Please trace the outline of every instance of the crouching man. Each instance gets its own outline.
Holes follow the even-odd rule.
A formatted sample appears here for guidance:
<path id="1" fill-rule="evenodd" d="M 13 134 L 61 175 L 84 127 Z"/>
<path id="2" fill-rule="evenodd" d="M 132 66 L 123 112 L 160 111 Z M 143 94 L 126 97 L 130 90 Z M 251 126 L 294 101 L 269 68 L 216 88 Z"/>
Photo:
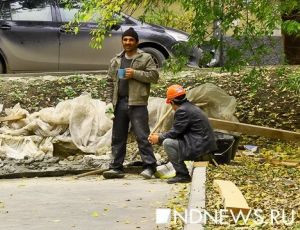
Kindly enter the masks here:
<path id="1" fill-rule="evenodd" d="M 176 172 L 176 176 L 166 181 L 170 184 L 175 183 L 184 183 L 192 181 L 187 168 L 184 162 L 186 160 L 196 160 L 201 156 L 209 153 L 217 149 L 213 130 L 206 116 L 201 109 L 189 102 L 186 97 L 186 93 L 183 87 L 179 85 L 172 85 L 167 90 L 167 98 L 166 103 L 170 104 L 175 112 L 174 117 L 174 122 L 172 128 L 167 132 L 159 134 L 157 133 L 149 135 L 148 139 L 151 144 L 163 144 L 164 149 L 168 156 L 169 160 L 172 164 Z"/>

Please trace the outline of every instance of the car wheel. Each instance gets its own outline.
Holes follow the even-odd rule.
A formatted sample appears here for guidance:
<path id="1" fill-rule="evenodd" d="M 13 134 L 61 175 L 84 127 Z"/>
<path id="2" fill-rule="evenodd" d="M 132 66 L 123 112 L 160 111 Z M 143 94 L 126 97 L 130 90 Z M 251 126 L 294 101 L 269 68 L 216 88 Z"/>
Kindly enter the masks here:
<path id="1" fill-rule="evenodd" d="M 161 68 L 163 65 L 163 63 L 166 59 L 164 55 L 158 50 L 154 48 L 148 47 L 144 47 L 146 48 L 142 48 L 143 51 L 150 54 L 152 57 L 157 67 L 157 68 Z"/>

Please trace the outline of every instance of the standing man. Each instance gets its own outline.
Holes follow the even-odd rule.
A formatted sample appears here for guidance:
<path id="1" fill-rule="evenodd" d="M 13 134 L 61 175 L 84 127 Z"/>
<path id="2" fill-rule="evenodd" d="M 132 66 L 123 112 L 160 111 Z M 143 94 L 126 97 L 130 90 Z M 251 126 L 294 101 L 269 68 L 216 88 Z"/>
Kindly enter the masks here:
<path id="1" fill-rule="evenodd" d="M 217 149 L 213 130 L 207 118 L 204 114 L 201 109 L 189 102 L 186 98 L 186 93 L 183 87 L 179 85 L 171 85 L 167 91 L 167 98 L 166 103 L 170 104 L 175 112 L 174 117 L 174 122 L 172 128 L 167 132 L 160 134 L 151 134 L 148 139 L 151 144 L 155 144 L 162 143 L 165 151 L 176 172 L 176 176 L 166 181 L 171 184 L 174 183 L 184 183 L 192 181 L 187 168 L 184 162 L 186 160 L 196 160 L 201 156 L 211 152 Z"/>
<path id="2" fill-rule="evenodd" d="M 114 116 L 112 134 L 112 154 L 113 158 L 110 166 L 110 170 L 103 173 L 104 178 L 120 178 L 124 177 L 123 164 L 125 158 L 129 124 L 131 121 L 132 128 L 137 140 L 139 150 L 143 163 L 144 170 L 140 175 L 149 180 L 156 171 L 156 159 L 154 155 L 152 146 L 147 139 L 150 133 L 148 122 L 148 113 L 147 106 L 151 83 L 157 83 L 159 76 L 156 66 L 150 54 L 144 52 L 138 48 L 138 42 L 139 40 L 137 32 L 132 28 L 130 28 L 122 34 L 122 43 L 124 51 L 119 54 L 111 60 L 108 76 L 113 90 L 108 89 L 112 93 L 111 97 L 114 108 Z M 121 75 L 123 71 L 124 76 Z"/>

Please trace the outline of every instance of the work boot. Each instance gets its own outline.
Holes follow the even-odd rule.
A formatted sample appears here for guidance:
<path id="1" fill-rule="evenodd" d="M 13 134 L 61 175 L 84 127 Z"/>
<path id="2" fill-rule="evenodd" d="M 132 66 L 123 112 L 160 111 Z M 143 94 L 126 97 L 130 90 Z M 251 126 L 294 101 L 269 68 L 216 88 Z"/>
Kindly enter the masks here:
<path id="1" fill-rule="evenodd" d="M 110 170 L 103 172 L 103 177 L 107 179 L 122 178 L 125 176 L 124 172 L 122 170 L 116 169 L 110 169 Z"/>
<path id="2" fill-rule="evenodd" d="M 146 179 L 151 179 L 155 172 L 152 168 L 149 167 L 145 169 L 139 174 Z"/>
<path id="3" fill-rule="evenodd" d="M 176 175 L 176 176 L 167 180 L 168 185 L 169 184 L 180 183 L 187 183 L 191 182 L 191 176 L 189 175 Z"/>

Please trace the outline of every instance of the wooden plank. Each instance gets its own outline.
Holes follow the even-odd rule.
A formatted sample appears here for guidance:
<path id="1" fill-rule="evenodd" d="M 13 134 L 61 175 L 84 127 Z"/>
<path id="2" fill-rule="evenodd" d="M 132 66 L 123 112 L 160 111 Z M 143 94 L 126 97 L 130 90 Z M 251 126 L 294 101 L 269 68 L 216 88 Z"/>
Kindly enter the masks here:
<path id="1" fill-rule="evenodd" d="M 206 167 L 210 164 L 209 163 L 208 161 L 198 161 L 196 162 L 197 161 L 193 162 L 193 167 Z"/>
<path id="2" fill-rule="evenodd" d="M 272 138 L 277 138 L 283 140 L 300 142 L 300 133 L 280 129 L 276 129 L 272 128 L 253 125 L 248 124 L 229 121 L 221 120 L 219 119 L 209 118 L 210 121 L 213 127 L 213 128 L 218 129 L 236 132 L 244 134 L 262 136 Z"/>
<path id="3" fill-rule="evenodd" d="M 256 162 L 263 163 L 269 163 L 275 165 L 291 167 L 300 167 L 300 161 L 298 160 L 279 160 L 275 159 L 259 158 L 256 157 L 252 159 Z M 235 160 L 242 161 L 243 159 L 241 157 L 237 156 L 236 155 Z"/>
<path id="4" fill-rule="evenodd" d="M 248 214 L 250 208 L 247 203 L 246 199 L 244 197 L 241 192 L 234 183 L 230 181 L 220 180 L 215 180 L 214 179 L 213 184 L 219 191 L 223 200 L 225 209 L 230 210 L 235 214 L 239 213 L 241 210 L 244 214 Z"/>
<path id="5" fill-rule="evenodd" d="M 19 120 L 25 118 L 26 118 L 26 114 L 15 114 L 17 115 L 12 115 L 4 117 L 0 117 L 0 122 L 8 121 Z"/>
<path id="6" fill-rule="evenodd" d="M 295 167 L 299 165 L 299 161 L 285 160 L 277 160 L 273 159 L 272 158 L 271 163 L 275 165 L 280 165 L 290 167 Z"/>

